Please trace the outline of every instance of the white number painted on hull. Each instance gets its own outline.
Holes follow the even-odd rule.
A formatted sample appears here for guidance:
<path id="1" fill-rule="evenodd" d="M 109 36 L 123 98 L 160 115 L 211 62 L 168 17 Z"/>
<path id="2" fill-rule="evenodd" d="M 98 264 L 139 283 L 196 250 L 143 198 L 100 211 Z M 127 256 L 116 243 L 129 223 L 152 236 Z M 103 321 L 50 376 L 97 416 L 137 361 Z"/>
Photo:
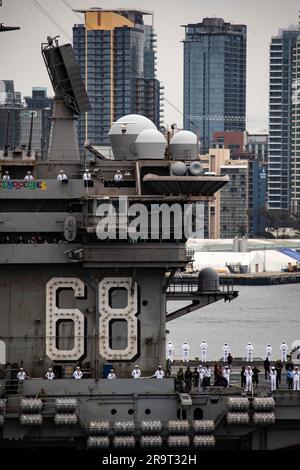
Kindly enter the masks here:
<path id="1" fill-rule="evenodd" d="M 73 289 L 75 297 L 79 298 L 84 297 L 84 284 L 79 278 L 53 278 L 47 283 L 46 290 L 46 353 L 49 358 L 56 361 L 78 360 L 84 353 L 84 315 L 77 309 L 59 309 L 56 304 L 57 291 L 61 289 Z M 70 350 L 61 350 L 56 347 L 56 339 L 57 321 L 70 320 L 74 322 L 74 347 Z"/>
<path id="2" fill-rule="evenodd" d="M 137 331 L 137 309 L 138 305 L 137 298 L 137 284 L 132 285 L 132 278 L 104 278 L 99 284 L 99 308 L 100 312 L 99 325 L 99 354 L 107 360 L 130 360 L 136 355 L 138 350 Z M 84 316 L 79 309 L 59 309 L 56 304 L 57 291 L 63 289 L 73 289 L 75 297 L 80 298 L 84 297 L 84 284 L 79 278 L 53 278 L 47 283 L 46 290 L 46 353 L 48 357 L 54 361 L 72 361 L 77 360 L 85 354 L 84 343 Z M 127 348 L 119 350 L 111 349 L 109 342 L 109 325 L 112 320 L 125 320 L 127 324 Z M 61 350 L 56 347 L 56 341 L 57 321 L 70 320 L 74 322 L 74 346 L 72 350 Z M 126 307 L 117 309 L 110 307 L 109 300 L 109 291 L 113 288 L 122 288 L 127 290 L 127 294 L 128 302 Z M 131 290 L 133 287 L 133 294 Z"/>
<path id="3" fill-rule="evenodd" d="M 99 284 L 99 308 L 100 312 L 99 327 L 100 336 L 99 347 L 100 355 L 104 357 L 107 360 L 131 360 L 137 353 L 137 286 L 136 282 L 132 287 L 132 278 L 104 278 Z M 111 349 L 109 342 L 109 323 L 114 320 L 125 320 L 127 323 L 127 347 L 121 350 Z M 126 307 L 117 309 L 109 306 L 109 291 L 114 288 L 124 288 L 127 290 L 128 302 Z M 133 293 L 130 291 L 133 286 Z"/>

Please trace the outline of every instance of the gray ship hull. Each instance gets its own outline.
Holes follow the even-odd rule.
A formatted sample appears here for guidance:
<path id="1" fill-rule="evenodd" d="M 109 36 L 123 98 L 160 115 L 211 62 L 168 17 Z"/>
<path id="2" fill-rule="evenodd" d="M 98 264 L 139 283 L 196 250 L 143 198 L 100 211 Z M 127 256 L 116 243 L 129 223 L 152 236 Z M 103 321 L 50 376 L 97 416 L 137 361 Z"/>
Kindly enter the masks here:
<path id="1" fill-rule="evenodd" d="M 173 379 L 146 379 L 86 380 L 75 381 L 70 379 L 48 381 L 37 379 L 26 380 L 22 386 L 22 395 L 10 395 L 6 403 L 1 431 L 0 448 L 4 449 L 12 446 L 15 439 L 21 440 L 21 448 L 62 447 L 80 450 L 92 450 L 118 452 L 126 449 L 151 451 L 196 452 L 201 449 L 272 450 L 299 446 L 300 397 L 291 391 L 277 391 L 274 396 L 275 402 L 272 398 L 242 397 L 239 390 L 211 388 L 207 391 L 193 393 L 189 395 L 176 393 Z M 36 425 L 21 422 L 21 400 L 23 396 L 34 398 L 42 387 L 48 397 L 44 401 L 43 409 L 29 414 L 42 417 L 42 424 Z M 71 411 L 67 404 L 63 415 L 57 403 L 61 399 L 75 401 L 75 405 Z M 57 415 L 66 417 L 69 422 L 58 423 Z M 76 422 L 72 421 L 72 415 L 76 417 Z M 2 380 L 0 386 L 5 387 Z"/>

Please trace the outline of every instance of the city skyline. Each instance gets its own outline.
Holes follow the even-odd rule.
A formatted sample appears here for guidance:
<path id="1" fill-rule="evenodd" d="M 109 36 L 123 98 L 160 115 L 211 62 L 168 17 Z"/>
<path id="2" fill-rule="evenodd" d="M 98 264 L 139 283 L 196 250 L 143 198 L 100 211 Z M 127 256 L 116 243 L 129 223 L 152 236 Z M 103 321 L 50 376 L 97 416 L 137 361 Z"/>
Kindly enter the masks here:
<path id="1" fill-rule="evenodd" d="M 85 11 L 85 24 L 75 25 L 73 29 L 73 47 L 76 58 L 81 70 L 81 75 L 84 79 L 91 106 L 90 112 L 79 117 L 77 129 L 78 128 L 79 145 L 82 149 L 86 139 L 97 145 L 109 144 L 108 134 L 113 122 L 128 114 L 137 114 L 146 115 L 159 129 L 162 118 L 163 104 L 161 96 L 163 92 L 156 74 L 156 36 L 151 25 L 144 23 L 148 15 L 134 10 L 111 12 L 98 11 Z"/>
<path id="2" fill-rule="evenodd" d="M 182 6 L 182 2 L 166 0 L 163 4 L 156 0 L 132 4 L 132 2 L 109 1 L 61 0 L 53 0 L 50 4 L 43 0 L 39 0 L 39 5 L 47 12 L 48 16 L 36 7 L 37 2 L 30 0 L 4 0 L 0 13 L 1 22 L 22 27 L 20 31 L 12 32 L 1 35 L 0 50 L 4 65 L 0 79 L 14 79 L 16 89 L 21 91 L 23 96 L 28 95 L 33 86 L 46 86 L 51 97 L 52 91 L 40 52 L 40 43 L 46 40 L 46 36 L 60 34 L 62 42 L 72 42 L 72 25 L 83 22 L 83 15 L 71 11 L 70 6 L 75 9 L 91 6 L 106 8 L 144 8 L 154 12 L 154 27 L 158 36 L 157 58 L 157 74 L 165 87 L 165 124 L 177 123 L 181 127 L 183 119 L 182 113 L 183 109 L 183 48 L 181 42 L 184 38 L 184 30 L 181 26 L 188 23 L 201 22 L 204 17 L 221 17 L 226 21 L 248 25 L 247 66 L 247 130 L 267 129 L 268 121 L 268 74 L 269 46 L 272 36 L 277 35 L 279 29 L 286 28 L 291 24 L 297 25 L 299 4 L 294 0 L 288 0 L 283 4 L 278 0 L 268 0 L 262 4 L 256 0 L 249 5 L 240 5 L 238 1 L 211 0 L 209 7 L 194 0 L 190 0 Z M 53 17 L 58 23 L 54 26 Z M 180 109 L 180 114 L 174 107 Z M 174 70 L 177 71 L 174 79 Z M 169 15 L 167 23 L 165 19 Z"/>

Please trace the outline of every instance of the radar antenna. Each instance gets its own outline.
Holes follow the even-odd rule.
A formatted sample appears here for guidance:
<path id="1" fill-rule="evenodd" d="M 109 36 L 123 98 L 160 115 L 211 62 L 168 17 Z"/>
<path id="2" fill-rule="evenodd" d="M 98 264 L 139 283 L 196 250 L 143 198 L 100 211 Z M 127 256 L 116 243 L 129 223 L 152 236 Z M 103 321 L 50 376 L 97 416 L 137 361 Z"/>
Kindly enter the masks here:
<path id="1" fill-rule="evenodd" d="M 58 41 L 59 35 L 52 38 L 48 36 L 47 39 L 47 43 L 43 43 L 41 47 L 42 53 L 45 63 L 55 94 L 55 98 L 62 99 L 65 105 L 77 115 L 90 111 L 91 107 L 89 101 L 80 73 L 80 67 L 76 61 L 76 58 L 71 44 L 65 44 L 60 47 Z"/>
<path id="2" fill-rule="evenodd" d="M 75 122 L 79 114 L 90 111 L 91 108 L 87 94 L 81 77 L 80 68 L 78 64 L 71 44 L 65 44 L 60 46 L 58 40 L 59 36 L 52 37 L 48 36 L 47 43 L 42 43 L 41 48 L 42 55 L 53 87 L 55 93 L 54 100 L 54 106 L 48 156 L 48 160 L 67 160 L 78 161 L 80 158 L 79 153 L 77 133 Z"/>

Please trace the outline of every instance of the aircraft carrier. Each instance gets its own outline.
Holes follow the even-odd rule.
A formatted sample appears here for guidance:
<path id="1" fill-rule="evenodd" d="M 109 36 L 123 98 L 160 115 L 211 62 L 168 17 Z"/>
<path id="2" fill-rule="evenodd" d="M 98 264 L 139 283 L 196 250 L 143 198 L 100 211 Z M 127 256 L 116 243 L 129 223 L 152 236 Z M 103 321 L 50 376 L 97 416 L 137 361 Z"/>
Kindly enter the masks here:
<path id="1" fill-rule="evenodd" d="M 178 269 L 184 269 L 192 255 L 185 250 L 186 234 L 178 235 L 178 215 L 169 218 L 171 226 L 166 236 L 165 219 L 155 217 L 144 224 L 128 224 L 141 206 L 156 213 L 175 204 L 183 209 L 180 222 L 184 223 L 186 206 L 191 210 L 193 223 L 203 207 L 228 180 L 227 176 L 204 175 L 198 157 L 198 143 L 195 135 L 186 131 L 178 132 L 169 142 L 146 117 L 135 115 L 125 116 L 114 123 L 109 133 L 113 158 L 108 158 L 87 142 L 83 160 L 77 145 L 76 118 L 89 110 L 89 103 L 71 45 L 59 45 L 57 39 L 49 37 L 42 47 L 42 53 L 55 93 L 55 100 L 48 160 L 40 160 L 29 143 L 27 148 L 10 148 L 9 141 L 0 154 L 0 237 L 0 298 L 1 306 L 0 329 L 0 449 L 45 448 L 96 449 L 100 452 L 137 449 L 174 451 L 204 449 L 274 449 L 300 445 L 300 397 L 295 391 L 277 391 L 270 397 L 267 392 L 244 395 L 239 388 L 208 387 L 204 390 L 187 393 L 177 392 L 173 376 L 162 380 L 151 377 L 160 363 L 165 368 L 166 323 L 215 301 L 232 301 L 238 294 L 230 284 L 219 285 L 217 276 L 210 269 L 200 272 L 198 282 L 191 285 L 174 278 Z M 171 300 L 181 301 L 183 306 L 168 314 L 167 303 Z M 131 373 L 136 362 L 142 372 L 142 379 L 132 379 Z M 84 374 L 82 380 L 74 380 L 72 372 L 79 366 Z M 22 366 L 29 380 L 18 381 L 17 374 Z M 44 380 L 47 368 L 53 368 L 55 380 Z M 112 368 L 116 371 L 117 379 L 108 381 L 107 374 Z M 82 179 L 87 167 L 91 177 Z"/>

